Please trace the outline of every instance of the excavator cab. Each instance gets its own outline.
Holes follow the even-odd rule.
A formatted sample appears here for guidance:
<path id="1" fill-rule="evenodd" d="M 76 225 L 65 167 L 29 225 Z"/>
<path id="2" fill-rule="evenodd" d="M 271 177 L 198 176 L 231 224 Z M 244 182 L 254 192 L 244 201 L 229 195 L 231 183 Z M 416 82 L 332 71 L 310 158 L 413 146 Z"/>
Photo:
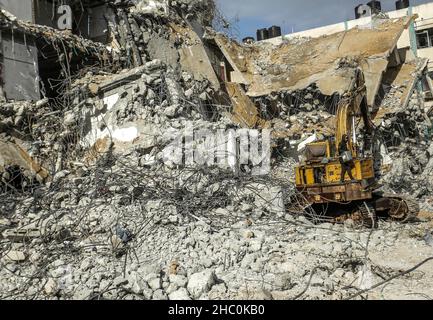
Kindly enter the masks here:
<path id="1" fill-rule="evenodd" d="M 330 144 L 328 140 L 325 140 L 327 141 L 312 143 L 307 145 L 305 151 L 304 155 L 306 159 L 307 162 L 323 161 L 323 159 L 330 158 L 331 156 L 331 151 Z"/>
<path id="2" fill-rule="evenodd" d="M 342 203 L 360 200 L 372 199 L 372 194 L 369 186 L 373 185 L 375 181 L 374 168 L 373 169 L 374 162 L 372 158 L 354 158 L 351 165 L 352 175 L 355 180 L 350 180 L 349 176 L 346 176 L 344 182 L 341 182 L 342 165 L 338 157 L 323 157 L 314 158 L 314 161 L 307 161 L 296 168 L 296 184 L 297 188 L 305 197 L 309 202 L 314 203 L 343 202 Z"/>

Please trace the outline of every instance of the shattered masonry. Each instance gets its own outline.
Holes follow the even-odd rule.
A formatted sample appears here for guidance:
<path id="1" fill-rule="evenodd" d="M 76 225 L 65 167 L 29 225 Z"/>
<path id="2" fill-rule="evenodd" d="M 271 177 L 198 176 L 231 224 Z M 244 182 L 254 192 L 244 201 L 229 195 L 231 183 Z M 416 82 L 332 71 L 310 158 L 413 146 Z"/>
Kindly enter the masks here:
<path id="1" fill-rule="evenodd" d="M 221 19 L 213 0 L 139 1 L 68 1 L 74 14 L 88 21 L 104 21 L 89 28 L 76 23 L 69 29 L 59 31 L 57 23 L 42 16 L 32 23 L 5 10 L 0 11 L 0 28 L 2 41 L 0 79 L 0 299 L 294 299 L 344 299 L 417 264 L 431 255 L 432 238 L 433 182 L 432 106 L 422 89 L 432 89 L 425 59 L 418 59 L 397 48 L 397 41 L 414 17 L 378 20 L 373 29 L 358 28 L 314 39 L 295 39 L 278 46 L 264 43 L 241 45 L 211 28 L 215 19 Z M 378 169 L 382 169 L 381 183 L 387 191 L 416 195 L 423 208 L 419 222 L 406 226 L 382 220 L 377 231 L 359 229 L 353 220 L 338 224 L 309 210 L 294 188 L 294 166 L 298 161 L 298 145 L 315 134 L 332 135 L 337 102 L 347 89 L 358 67 L 366 74 L 368 103 L 377 131 Z M 163 162 L 163 151 L 186 127 L 211 130 L 242 128 L 272 128 L 273 146 L 272 173 L 268 176 L 251 176 L 252 165 L 239 168 L 189 167 Z M 416 277 L 397 278 L 387 288 L 368 291 L 367 299 L 406 299 L 417 293 L 433 297 L 431 266 L 424 265 Z M 28 71 L 29 77 L 13 76 L 13 65 Z M 50 10 L 55 3 L 38 2 L 40 12 Z M 26 52 L 25 60 L 18 60 L 18 51 Z"/>

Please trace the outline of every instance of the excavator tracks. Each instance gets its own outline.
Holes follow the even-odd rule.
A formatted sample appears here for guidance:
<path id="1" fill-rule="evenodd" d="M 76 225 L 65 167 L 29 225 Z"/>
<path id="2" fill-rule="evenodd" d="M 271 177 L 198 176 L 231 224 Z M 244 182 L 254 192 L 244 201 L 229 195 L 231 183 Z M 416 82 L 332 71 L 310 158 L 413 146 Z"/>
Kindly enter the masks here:
<path id="1" fill-rule="evenodd" d="M 386 219 L 401 223 L 407 223 L 415 220 L 419 213 L 420 207 L 416 200 L 403 195 L 376 193 L 371 200 L 360 201 L 345 205 L 333 204 L 325 208 L 322 206 L 316 206 L 313 211 L 323 215 L 322 220 L 326 215 L 334 223 L 344 223 L 348 220 L 352 220 L 357 228 L 378 228 L 379 219 Z"/>
<path id="2" fill-rule="evenodd" d="M 395 221 L 405 223 L 414 220 L 418 215 L 420 211 L 419 205 L 415 200 L 405 196 L 401 195 L 394 195 L 386 194 L 382 197 L 389 199 L 391 205 L 388 214 L 391 219 Z"/>
<path id="3" fill-rule="evenodd" d="M 359 205 L 358 209 L 359 209 L 360 218 L 358 223 L 361 223 L 363 227 L 372 228 L 376 229 L 377 227 L 378 229 L 378 220 L 375 208 L 374 207 L 371 203 L 363 202 L 363 203 Z"/>
<path id="4" fill-rule="evenodd" d="M 348 210 L 355 210 L 351 213 L 342 214 L 334 218 L 333 221 L 335 223 L 344 223 L 348 220 L 352 220 L 357 228 L 378 228 L 378 219 L 375 208 L 371 202 L 360 202 L 356 207 Z"/>

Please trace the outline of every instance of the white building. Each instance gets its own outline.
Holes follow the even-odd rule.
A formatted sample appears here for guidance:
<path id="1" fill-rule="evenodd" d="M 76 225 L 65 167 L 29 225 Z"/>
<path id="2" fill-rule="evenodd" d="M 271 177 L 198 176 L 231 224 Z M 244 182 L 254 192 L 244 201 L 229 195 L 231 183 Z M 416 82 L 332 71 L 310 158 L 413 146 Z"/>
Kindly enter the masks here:
<path id="1" fill-rule="evenodd" d="M 385 13 L 391 18 L 399 18 L 411 14 L 417 14 L 418 16 L 414 25 L 414 30 L 406 30 L 399 40 L 398 48 L 411 48 L 411 39 L 410 34 L 412 31 L 414 39 L 412 48 L 416 53 L 418 57 L 427 58 L 430 60 L 429 65 L 429 70 L 433 73 L 433 1 L 429 3 L 404 9 L 388 12 Z M 335 33 L 344 31 L 355 27 L 368 25 L 371 21 L 371 17 L 365 17 L 353 20 L 352 20 L 299 32 L 286 35 L 281 37 L 265 40 L 274 44 L 279 44 L 283 42 L 283 39 L 288 39 L 300 37 L 309 37 L 314 38 Z M 415 42 L 415 34 L 416 36 L 416 45 Z"/>

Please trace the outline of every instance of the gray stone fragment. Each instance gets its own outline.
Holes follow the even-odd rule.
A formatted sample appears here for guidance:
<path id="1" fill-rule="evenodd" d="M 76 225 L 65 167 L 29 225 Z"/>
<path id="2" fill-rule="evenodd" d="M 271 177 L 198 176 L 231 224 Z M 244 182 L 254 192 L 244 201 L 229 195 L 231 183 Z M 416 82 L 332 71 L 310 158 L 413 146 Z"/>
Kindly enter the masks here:
<path id="1" fill-rule="evenodd" d="M 148 283 L 151 289 L 153 289 L 155 291 L 159 289 L 161 289 L 161 278 L 154 278 L 150 280 L 149 279 Z"/>
<path id="2" fill-rule="evenodd" d="M 44 286 L 44 290 L 46 295 L 49 296 L 55 295 L 58 291 L 58 286 L 57 282 L 53 279 L 48 279 L 48 280 Z"/>
<path id="3" fill-rule="evenodd" d="M 80 288 L 75 292 L 74 297 L 74 299 L 77 300 L 88 300 L 92 296 L 94 292 L 92 289 L 86 288 Z"/>
<path id="4" fill-rule="evenodd" d="M 185 277 L 181 275 L 170 275 L 169 278 L 170 282 L 173 283 L 179 287 L 186 287 L 188 282 L 188 279 Z"/>
<path id="5" fill-rule="evenodd" d="M 157 290 L 153 293 L 153 295 L 152 299 L 155 300 L 168 300 L 168 296 L 162 291 L 164 290 L 159 289 Z"/>
<path id="6" fill-rule="evenodd" d="M 16 262 L 20 262 L 25 261 L 26 257 L 24 253 L 20 251 L 12 250 L 8 252 L 7 252 L 5 257 L 7 258 L 5 259 Z"/>
<path id="7" fill-rule="evenodd" d="M 214 270 L 205 270 L 205 271 L 198 273 L 193 274 L 190 278 L 188 283 L 187 288 L 191 295 L 194 299 L 198 299 L 201 295 L 210 291 L 212 287 L 216 282 L 216 278 Z"/>
<path id="8" fill-rule="evenodd" d="M 170 294 L 169 297 L 170 300 L 175 300 L 179 301 L 184 300 L 191 300 L 191 298 L 189 296 L 188 291 L 184 288 L 180 288 L 180 289 Z"/>
<path id="9" fill-rule="evenodd" d="M 113 285 L 117 287 L 124 285 L 128 283 L 128 282 L 129 281 L 122 276 L 118 276 L 120 277 L 116 277 L 113 282 Z"/>

